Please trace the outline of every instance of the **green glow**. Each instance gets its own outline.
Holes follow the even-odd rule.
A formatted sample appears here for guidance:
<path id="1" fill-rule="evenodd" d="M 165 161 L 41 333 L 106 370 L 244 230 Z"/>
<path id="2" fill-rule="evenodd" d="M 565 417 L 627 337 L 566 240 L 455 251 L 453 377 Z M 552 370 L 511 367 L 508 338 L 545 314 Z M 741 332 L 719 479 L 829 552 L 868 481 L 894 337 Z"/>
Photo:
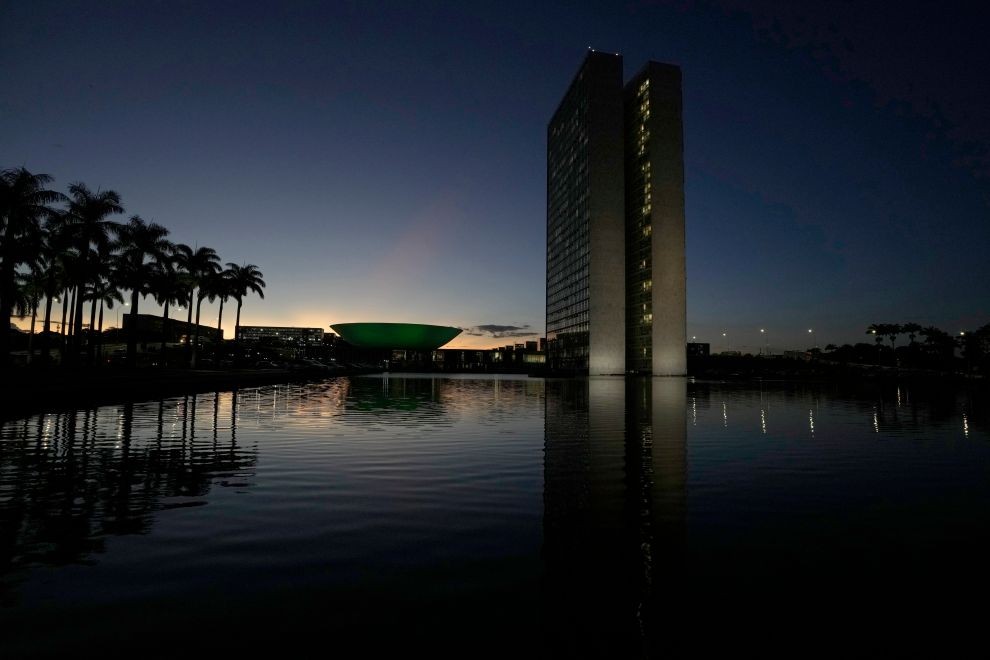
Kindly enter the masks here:
<path id="1" fill-rule="evenodd" d="M 418 350 L 433 350 L 449 342 L 461 333 L 461 329 L 452 327 L 420 324 L 396 323 L 345 323 L 330 326 L 341 338 L 351 344 L 362 348 Z"/>

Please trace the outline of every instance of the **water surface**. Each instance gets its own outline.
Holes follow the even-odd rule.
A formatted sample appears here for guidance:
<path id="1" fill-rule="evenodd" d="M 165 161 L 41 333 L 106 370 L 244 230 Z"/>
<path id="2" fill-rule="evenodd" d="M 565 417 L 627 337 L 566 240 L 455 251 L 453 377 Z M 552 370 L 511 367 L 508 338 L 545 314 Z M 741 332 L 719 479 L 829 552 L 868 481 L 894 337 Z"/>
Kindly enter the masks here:
<path id="1" fill-rule="evenodd" d="M 435 653 L 582 656 L 698 655 L 711 650 L 795 654 L 950 647 L 976 637 L 984 619 L 979 601 L 990 585 L 990 438 L 982 395 L 945 388 L 734 385 L 667 379 L 536 380 L 523 377 L 359 377 L 186 397 L 36 416 L 3 424 L 0 434 L 0 651 L 6 656 L 138 650 L 144 655 L 242 653 L 269 643 L 283 647 L 316 641 L 334 655 L 359 643 L 364 651 L 430 649 Z"/>

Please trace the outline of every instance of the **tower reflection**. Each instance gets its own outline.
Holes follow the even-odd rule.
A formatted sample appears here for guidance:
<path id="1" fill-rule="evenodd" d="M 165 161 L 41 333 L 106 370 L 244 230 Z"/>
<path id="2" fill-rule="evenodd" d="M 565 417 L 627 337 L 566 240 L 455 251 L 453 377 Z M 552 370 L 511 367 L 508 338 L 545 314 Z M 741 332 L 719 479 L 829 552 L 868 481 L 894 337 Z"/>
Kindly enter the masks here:
<path id="1" fill-rule="evenodd" d="M 684 378 L 595 379 L 546 382 L 544 494 L 544 558 L 546 569 L 545 597 L 550 646 L 583 654 L 626 656 L 662 652 L 666 646 L 676 643 L 676 612 L 683 562 L 686 509 L 686 457 L 687 393 Z"/>

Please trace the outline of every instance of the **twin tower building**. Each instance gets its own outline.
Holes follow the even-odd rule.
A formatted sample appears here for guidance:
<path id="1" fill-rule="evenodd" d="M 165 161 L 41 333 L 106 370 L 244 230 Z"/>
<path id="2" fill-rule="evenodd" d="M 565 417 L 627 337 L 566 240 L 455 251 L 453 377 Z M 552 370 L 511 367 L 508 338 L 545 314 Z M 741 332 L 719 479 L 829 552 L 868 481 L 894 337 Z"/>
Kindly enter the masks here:
<path id="1" fill-rule="evenodd" d="M 601 375 L 634 373 L 677 376 L 686 374 L 686 303 L 684 183 L 681 72 L 676 66 L 651 61 L 625 85 L 621 55 L 590 51 L 548 125 L 547 189 L 547 265 L 546 316 L 548 366 L 556 372 Z"/>

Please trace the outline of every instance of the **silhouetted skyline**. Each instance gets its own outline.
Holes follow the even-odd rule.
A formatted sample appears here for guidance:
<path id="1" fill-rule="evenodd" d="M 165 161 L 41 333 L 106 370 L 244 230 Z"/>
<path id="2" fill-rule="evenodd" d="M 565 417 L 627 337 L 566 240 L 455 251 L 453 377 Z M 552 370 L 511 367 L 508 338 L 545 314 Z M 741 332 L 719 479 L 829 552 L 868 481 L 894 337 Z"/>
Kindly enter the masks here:
<path id="1" fill-rule="evenodd" d="M 714 349 L 756 350 L 765 343 L 758 328 L 767 328 L 772 349 L 864 341 L 866 324 L 890 320 L 962 330 L 976 328 L 990 319 L 986 249 L 990 242 L 990 117 L 988 17 L 965 8 L 905 2 L 892 7 L 755 2 L 695 2 L 580 5 L 503 3 L 482 10 L 449 4 L 193 3 L 7 3 L 0 11 L 0 165 L 52 174 L 60 191 L 74 181 L 120 192 L 126 211 L 169 226 L 176 240 L 211 245 L 226 258 L 261 263 L 268 283 L 265 301 L 246 310 L 242 323 L 317 326 L 356 321 L 403 321 L 468 327 L 454 345 L 496 345 L 517 334 L 543 335 L 546 126 L 586 47 L 622 53 L 631 63 L 653 59 L 677 63 L 684 71 L 684 107 L 689 338 L 711 342 Z"/>

